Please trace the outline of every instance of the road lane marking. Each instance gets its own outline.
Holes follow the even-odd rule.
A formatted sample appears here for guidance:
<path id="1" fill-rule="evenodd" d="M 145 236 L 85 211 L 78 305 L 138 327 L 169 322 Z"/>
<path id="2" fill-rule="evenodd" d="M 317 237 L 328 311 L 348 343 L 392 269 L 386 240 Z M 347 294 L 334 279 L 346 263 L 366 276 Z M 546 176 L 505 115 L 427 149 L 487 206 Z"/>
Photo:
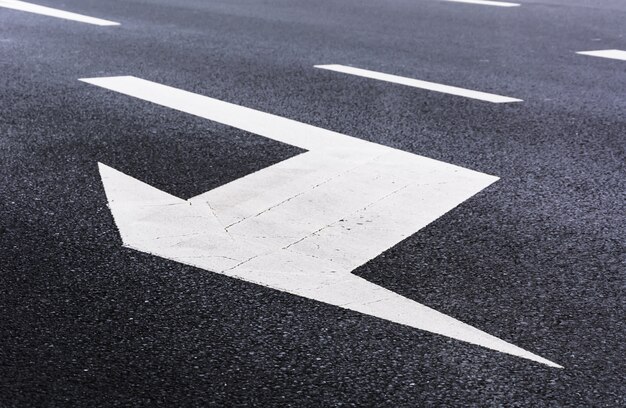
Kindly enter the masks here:
<path id="1" fill-rule="evenodd" d="M 355 269 L 435 220 L 496 181 L 496 177 L 277 116 L 138 78 L 128 77 L 85 78 L 81 81 L 305 149 L 306 152 L 187 200 L 179 199 L 99 162 L 99 168 L 108 202 L 124 246 L 175 261 L 282 291 L 524 358 L 554 367 L 559 365 L 421 304 L 350 273 Z"/>
<path id="2" fill-rule="evenodd" d="M 514 98 L 472 90 L 430 82 L 389 74 L 382 73 L 353 67 L 335 64 L 328 65 L 316 65 L 313 67 L 327 70 L 354 75 L 389 82 L 400 84 L 422 89 L 480 100 L 495 103 L 501 103 L 520 102 L 523 100 Z"/>
<path id="3" fill-rule="evenodd" d="M 612 49 L 607 50 L 587 51 L 575 52 L 578 54 L 599 57 L 626 61 L 626 51 L 622 50 Z"/>
<path id="4" fill-rule="evenodd" d="M 2 7 L 22 11 L 59 18 L 96 25 L 101 26 L 113 26 L 120 25 L 120 23 L 92 17 L 43 6 L 16 0 L 0 0 L 0 7 Z"/>
<path id="5" fill-rule="evenodd" d="M 482 0 L 444 0 L 442 1 L 451 2 L 462 3 L 482 5 L 502 7 L 519 7 L 520 5 L 519 3 L 503 2 L 498 1 Z"/>

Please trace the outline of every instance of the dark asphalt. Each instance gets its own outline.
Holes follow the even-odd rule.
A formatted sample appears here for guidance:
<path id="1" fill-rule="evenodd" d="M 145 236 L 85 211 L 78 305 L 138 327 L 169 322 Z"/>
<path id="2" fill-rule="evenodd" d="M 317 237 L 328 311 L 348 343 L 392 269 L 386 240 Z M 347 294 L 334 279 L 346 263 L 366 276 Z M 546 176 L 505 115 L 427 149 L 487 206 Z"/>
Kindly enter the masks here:
<path id="1" fill-rule="evenodd" d="M 523 1 L 523 7 L 511 9 L 420 0 L 356 1 L 46 0 L 38 3 L 121 22 L 120 27 L 100 27 L 0 8 L 0 407 L 138 406 L 409 406 L 626 407 L 626 199 L 626 62 L 578 55 L 574 51 L 626 48 L 626 5 L 623 1 L 567 0 Z M 185 199 L 300 153 L 296 148 L 79 82 L 78 78 L 130 74 L 502 177 L 499 182 L 359 269 L 356 274 L 565 366 L 560 370 L 122 248 L 96 168 L 99 161 Z M 523 99 L 522 103 L 499 105 L 315 69 L 314 64 L 348 65 Z"/>

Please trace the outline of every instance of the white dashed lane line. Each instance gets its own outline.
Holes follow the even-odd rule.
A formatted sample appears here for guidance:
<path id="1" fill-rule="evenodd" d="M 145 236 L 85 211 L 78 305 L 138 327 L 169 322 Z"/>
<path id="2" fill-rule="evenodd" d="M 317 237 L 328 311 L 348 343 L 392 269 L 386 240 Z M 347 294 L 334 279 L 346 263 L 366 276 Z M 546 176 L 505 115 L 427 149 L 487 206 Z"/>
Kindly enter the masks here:
<path id="1" fill-rule="evenodd" d="M 388 74 L 357 68 L 341 65 L 334 64 L 330 65 L 316 65 L 317 68 L 354 75 L 389 82 L 395 83 L 442 93 L 459 96 L 495 103 L 501 103 L 520 102 L 523 100 L 514 98 L 451 86 L 404 77 Z"/>
<path id="2" fill-rule="evenodd" d="M 611 59 L 621 60 L 626 61 L 626 51 L 622 50 L 612 49 L 607 50 L 585 51 L 577 52 L 577 54 L 599 57 Z"/>
<path id="3" fill-rule="evenodd" d="M 480 0 L 442 0 L 448 2 L 463 3 L 481 5 L 501 7 L 519 7 L 520 5 L 519 3 L 503 2 L 498 1 Z"/>
<path id="4" fill-rule="evenodd" d="M 113 26 L 120 25 L 120 23 L 102 19 L 87 16 L 79 14 L 43 6 L 16 0 L 0 0 L 0 7 L 43 15 L 53 17 L 80 22 L 90 24 L 101 26 Z"/>

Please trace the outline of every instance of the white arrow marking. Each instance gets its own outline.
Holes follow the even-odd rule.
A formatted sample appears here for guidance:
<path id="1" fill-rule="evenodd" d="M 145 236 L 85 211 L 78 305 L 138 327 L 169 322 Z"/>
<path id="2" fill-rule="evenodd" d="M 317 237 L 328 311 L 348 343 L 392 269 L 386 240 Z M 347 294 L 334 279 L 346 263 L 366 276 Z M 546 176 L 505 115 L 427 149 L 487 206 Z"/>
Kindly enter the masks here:
<path id="1" fill-rule="evenodd" d="M 626 61 L 626 51 L 614 49 L 608 50 L 586 51 L 577 52 L 577 54 L 592 56 L 606 58 Z"/>
<path id="2" fill-rule="evenodd" d="M 452 2 L 472 4 L 492 6 L 503 7 L 519 7 L 520 5 L 519 3 L 503 2 L 498 1 L 482 0 L 444 0 L 442 1 Z"/>
<path id="3" fill-rule="evenodd" d="M 498 179 L 495 177 L 269 114 L 133 77 L 108 77 L 81 80 L 98 86 L 234 127 L 308 150 L 304 153 L 187 200 L 170 195 L 102 164 L 100 171 L 111 210 L 125 246 L 179 262 L 301 296 L 532 360 L 554 367 L 561 366 L 354 275 L 351 271 L 420 229 Z"/>
<path id="4" fill-rule="evenodd" d="M 119 25 L 119 23 L 65 11 L 39 5 L 16 0 L 0 0 L 0 7 L 1 7 L 44 15 L 64 19 L 86 23 L 101 26 L 110 26 Z"/>
<path id="5" fill-rule="evenodd" d="M 494 94 L 470 90 L 462 88 L 425 81 L 383 73 L 347 66 L 334 64 L 328 65 L 316 65 L 313 67 L 327 70 L 354 75 L 389 82 L 400 84 L 413 87 L 442 93 L 470 98 L 495 103 L 500 103 L 521 102 L 522 100 Z"/>

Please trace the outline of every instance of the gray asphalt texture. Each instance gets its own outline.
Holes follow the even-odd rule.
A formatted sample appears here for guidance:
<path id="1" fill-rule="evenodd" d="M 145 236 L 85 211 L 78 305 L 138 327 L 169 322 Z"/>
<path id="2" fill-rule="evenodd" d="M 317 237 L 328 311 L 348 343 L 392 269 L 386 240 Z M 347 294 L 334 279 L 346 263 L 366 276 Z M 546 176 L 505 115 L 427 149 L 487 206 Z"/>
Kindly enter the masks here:
<path id="1" fill-rule="evenodd" d="M 520 8 L 502 8 L 421 0 L 359 1 L 41 0 L 42 4 L 121 22 L 120 27 L 100 27 L 0 8 L 0 407 L 145 406 L 356 406 L 411 407 L 423 406 L 626 407 L 626 224 L 625 220 L 626 62 L 574 54 L 583 50 L 626 49 L 626 5 L 623 1 L 561 0 L 525 1 Z M 565 366 L 553 368 L 123 248 L 107 204 L 96 165 L 98 161 L 185 199 L 300 153 L 299 149 L 83 83 L 78 77 L 133 75 L 498 176 L 502 179 L 435 222 L 355 271 L 358 275 Z M 313 64 L 347 65 L 524 99 L 522 103 L 499 105 L 316 69 Z"/>

